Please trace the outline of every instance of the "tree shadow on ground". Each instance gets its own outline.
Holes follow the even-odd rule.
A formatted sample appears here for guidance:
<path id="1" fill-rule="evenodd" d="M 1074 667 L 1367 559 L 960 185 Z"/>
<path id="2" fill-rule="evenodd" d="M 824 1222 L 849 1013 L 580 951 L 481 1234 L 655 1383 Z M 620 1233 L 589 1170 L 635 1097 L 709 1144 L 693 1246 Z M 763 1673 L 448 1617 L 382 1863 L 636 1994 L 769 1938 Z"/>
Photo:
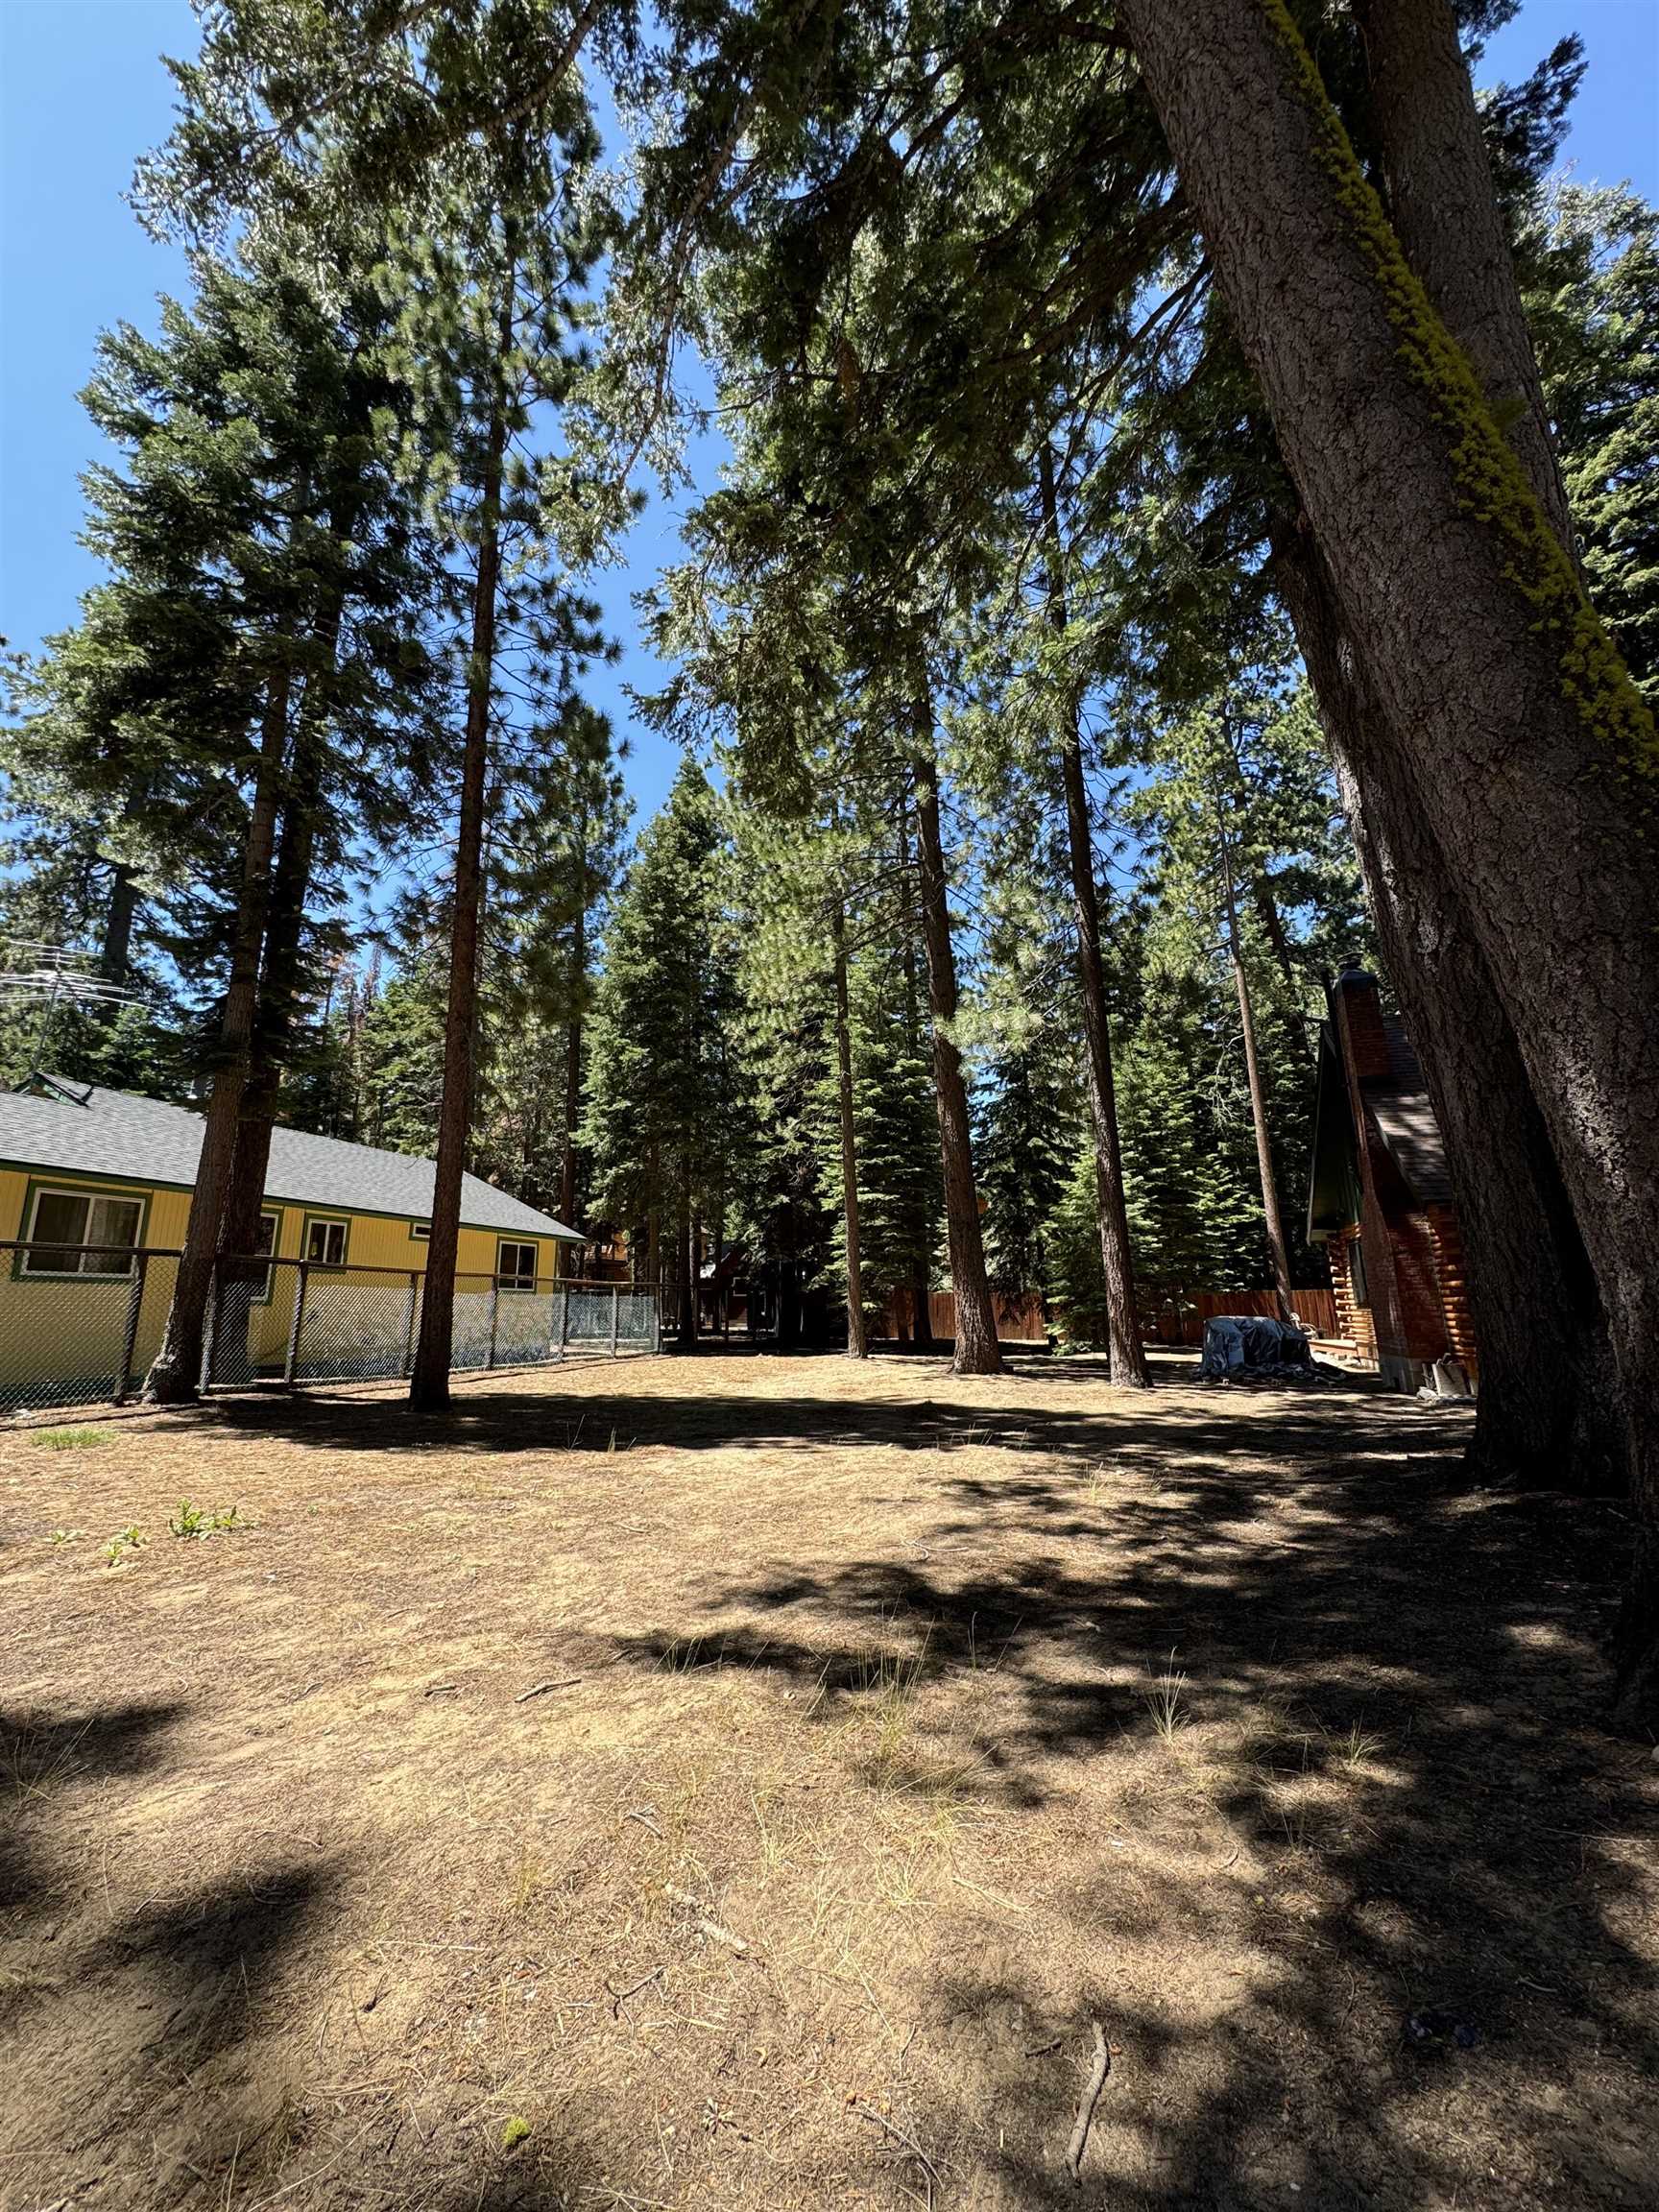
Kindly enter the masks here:
<path id="1" fill-rule="evenodd" d="M 749 1446 L 780 1450 L 784 1481 L 817 1455 L 872 1447 L 932 1457 L 895 1551 L 686 1574 L 669 1618 L 587 1639 L 586 1656 L 637 1670 L 742 1669 L 825 1726 L 883 1679 L 901 1678 L 925 1698 L 985 1668 L 998 1683 L 995 1734 L 956 1788 L 984 1812 L 1070 1822 L 1062 1873 L 1046 1906 L 1067 1931 L 1060 1961 L 1024 1957 L 1019 1938 L 957 1948 L 910 1995 L 921 2030 L 910 2074 L 895 2074 L 892 2111 L 938 2158 L 953 2200 L 971 2173 L 998 2205 L 1247 2211 L 1368 2205 L 1477 2205 L 1650 2203 L 1659 2032 L 1640 1929 L 1659 1767 L 1597 1728 L 1609 1683 L 1592 1634 L 1612 1611 L 1627 1527 L 1606 1507 L 1563 1498 L 1473 1492 L 1455 1458 L 1468 1420 L 1354 1385 L 1244 1400 L 1110 1394 L 1075 1407 L 1034 1407 L 1014 1377 L 950 1405 L 930 1401 L 919 1360 L 904 1397 L 859 1403 L 801 1387 L 769 1399 L 724 1391 L 570 1400 L 495 1384 L 434 1422 L 383 1400 L 240 1401 L 213 1408 L 212 1421 L 322 1449 L 548 1455 L 534 1478 L 556 1489 L 559 1453 L 609 1432 L 681 1455 Z M 579 2145 L 476 2168 L 452 2201 L 538 2212 L 592 2184 Z M 1092 2014 L 1121 2043 L 1079 2190 L 1059 2164 Z M 1157 1684 L 1180 1676 L 1168 1756 L 1187 1796 L 1142 1819 L 1110 1791 L 1113 1760 L 1160 1758 Z M 1203 1950 L 1239 1960 L 1236 2002 L 1193 2004 L 1188 1969 Z M 1181 1848 L 1187 1819 L 1217 1823 L 1233 1853 Z M 928 2048 L 952 2036 L 962 2068 L 929 2076 Z M 1148 1932 L 1166 1947 L 1168 1989 L 1144 1970 Z M 1055 2019 L 1060 2040 L 1041 2056 L 1022 2024 Z"/>
<path id="2" fill-rule="evenodd" d="M 828 1387 L 768 1396 L 709 1384 L 687 1391 L 677 1362 L 661 1393 L 584 1391 L 579 1398 L 481 1377 L 478 1391 L 459 1391 L 448 1412 L 415 1413 L 403 1398 L 379 1392 L 251 1393 L 216 1400 L 182 1417 L 213 1431 L 276 1436 L 299 1449 L 509 1456 L 602 1450 L 613 1433 L 618 1449 L 699 1452 L 761 1445 L 805 1452 L 868 1445 L 912 1452 L 947 1453 L 967 1448 L 1100 1458 L 1121 1454 L 1192 1459 L 1208 1453 L 1232 1467 L 1245 1449 L 1234 1410 L 1241 1404 L 1269 1411 L 1289 1449 L 1351 1453 L 1358 1419 L 1361 1449 L 1444 1453 L 1447 1437 L 1468 1424 L 1461 1408 L 1424 1410 L 1367 1378 L 1331 1376 L 1318 1384 L 1265 1391 L 1208 1390 L 1194 1413 L 1191 1397 L 1113 1391 L 1094 1365 L 1075 1378 L 1100 1390 L 1096 1402 L 1062 1409 L 1021 1399 L 1024 1378 L 1069 1381 L 1068 1364 L 1034 1355 L 974 1387 L 1006 1396 L 969 1403 L 931 1396 L 926 1383 L 956 1387 L 936 1358 L 877 1362 L 877 1371 L 896 1365 L 918 1394 L 855 1400 L 829 1387 L 845 1367 L 826 1355 L 776 1355 L 775 1364 L 805 1379 L 821 1368 Z M 718 1356 L 704 1354 L 688 1370 L 719 1377 Z M 1171 1363 L 1171 1384 L 1192 1382 L 1191 1362 Z"/>
<path id="3" fill-rule="evenodd" d="M 132 1700 L 85 1713 L 62 1714 L 18 1705 L 0 1712 L 0 1914 L 12 1934 L 24 1932 L 31 1919 L 49 1910 L 55 1894 L 54 1867 L 40 1833 L 57 1796 L 84 1781 L 133 1775 L 162 1759 L 166 1732 L 181 1718 L 182 1708 L 178 1700 Z"/>
<path id="4" fill-rule="evenodd" d="M 1065 1902 L 1081 1939 L 1130 1942 L 1155 1922 L 1178 1951 L 1228 1911 L 1250 1931 L 1251 1968 L 1237 2017 L 1187 2029 L 1168 2006 L 1132 2002 L 1107 1980 L 1086 1996 L 1158 2092 L 1140 2160 L 1161 2177 L 1111 2185 L 1115 2206 L 1450 2202 L 1469 2173 L 1455 2123 L 1438 2145 L 1421 2119 L 1428 2103 L 1501 2107 L 1512 2155 L 1575 2205 L 1650 2202 L 1653 2104 L 1609 2088 L 1602 2058 L 1617 2053 L 1623 2081 L 1659 2080 L 1659 2037 L 1647 1960 L 1630 1940 L 1643 1918 L 1659 1768 L 1597 1727 L 1609 1684 L 1587 1627 L 1608 1619 L 1622 1574 L 1624 1524 L 1605 1509 L 1562 1498 L 1471 1493 L 1439 1431 L 1418 1428 L 1411 1410 L 1354 1399 L 1334 1430 L 1326 1404 L 1275 1408 L 1269 1432 L 1208 1414 L 1156 1427 L 1116 1402 L 1099 1414 L 1010 1414 L 1023 1473 L 941 1472 L 937 1511 L 910 1553 L 704 1581 L 686 1616 L 609 1642 L 623 1664 L 747 1666 L 816 1695 L 822 1717 L 870 1684 L 874 1653 L 890 1652 L 918 1686 L 994 1661 L 1005 1692 L 996 1732 L 966 1789 L 991 1808 L 1087 1807 L 1104 1745 L 1144 1746 L 1156 1735 L 1157 1683 L 1177 1672 L 1182 1739 L 1225 1746 L 1205 1759 L 1203 1791 L 1252 1863 L 1235 1874 L 1153 1849 L 1129 1898 L 1106 1839 Z M 732 1427 L 826 1423 L 890 1445 L 949 1450 L 909 1431 L 909 1407 L 816 1408 L 808 1398 L 730 1410 Z M 982 2099 L 1008 2144 L 1054 2138 L 1056 2082 L 1026 2067 L 987 2077 Z M 1043 2004 L 1044 1991 L 1005 1966 L 968 1960 L 930 1997 L 941 2015 Z M 1076 2203 L 1069 2178 L 1015 2149 L 993 2156 L 1021 2204 Z M 931 2142 L 962 2140 L 958 2115 L 922 2112 Z M 987 1415 L 951 1414 L 984 1447 Z"/>
<path id="5" fill-rule="evenodd" d="M 179 1700 L 133 1700 L 81 1714 L 14 1709 L 0 1719 L 0 1773 L 9 1800 L 0 1832 L 0 2024 L 12 2052 L 1 2060 L 12 2172 L 37 2154 L 59 2175 L 77 2168 L 77 2188 L 94 2188 L 110 2145 L 140 2113 L 161 2174 L 181 2202 L 204 2170 L 227 2164 L 240 2148 L 247 2168 L 274 2116 L 268 2083 L 251 2084 L 241 2055 L 271 2023 L 271 1997 L 288 1955 L 310 1939 L 318 1914 L 342 1879 L 337 1866 L 278 1856 L 206 1881 L 182 1864 L 166 1891 L 126 1911 L 111 1903 L 108 1857 L 87 1854 L 94 1807 L 108 1849 L 107 1787 L 152 1775 L 179 1753 L 186 1710 Z M 102 2083 L 104 2093 L 85 2098 L 87 2072 Z"/>

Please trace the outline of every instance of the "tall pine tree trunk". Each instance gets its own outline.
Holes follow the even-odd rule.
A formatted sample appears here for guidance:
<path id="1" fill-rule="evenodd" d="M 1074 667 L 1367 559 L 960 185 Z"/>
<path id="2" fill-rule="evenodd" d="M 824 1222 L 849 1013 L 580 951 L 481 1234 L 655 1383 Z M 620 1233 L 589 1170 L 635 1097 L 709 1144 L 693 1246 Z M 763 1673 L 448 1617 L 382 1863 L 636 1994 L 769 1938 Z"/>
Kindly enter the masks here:
<path id="1" fill-rule="evenodd" d="M 1458 1219 L 1481 1376 L 1470 1462 L 1485 1478 L 1544 1486 L 1618 1487 L 1625 1455 L 1606 1334 L 1594 1281 L 1515 1038 L 1465 911 L 1463 896 L 1423 821 L 1405 758 L 1364 690 L 1310 535 L 1288 524 L 1274 533 L 1274 576 L 1291 617 L 1334 756 L 1389 976 L 1399 996 L 1441 1129 Z"/>
<path id="2" fill-rule="evenodd" d="M 694 1349 L 696 1344 L 696 1285 L 692 1247 L 693 1236 L 690 1166 L 687 1160 L 681 1168 L 676 1232 L 677 1301 L 677 1340 L 682 1348 Z"/>
<path id="3" fill-rule="evenodd" d="M 1621 1704 L 1629 1719 L 1659 1716 L 1659 1271 L 1651 1263 L 1659 1202 L 1659 875 L 1651 858 L 1659 824 L 1659 736 L 1460 353 L 1409 272 L 1281 0 L 1123 0 L 1124 18 L 1203 230 L 1239 344 L 1256 373 L 1366 681 L 1407 752 L 1425 820 L 1465 895 L 1472 924 L 1516 1037 L 1600 1288 L 1627 1418 L 1638 1556 L 1619 1636 Z"/>
<path id="4" fill-rule="evenodd" d="M 343 565 L 330 584 L 313 634 L 310 667 L 300 707 L 291 765 L 281 806 L 247 1081 L 240 1109 L 231 1181 L 220 1235 L 222 1254 L 243 1258 L 255 1250 L 280 1082 L 291 1053 L 301 988 L 301 953 L 312 879 L 319 811 L 323 803 L 328 733 L 337 685 L 340 641 L 349 586 Z M 329 523 L 339 545 L 349 548 L 361 508 L 361 488 L 351 483 L 335 496 Z"/>
<path id="5" fill-rule="evenodd" d="M 505 365 L 511 343 L 515 275 L 510 265 L 503 275 L 496 374 L 480 481 L 480 528 L 468 679 L 462 783 L 453 896 L 444 1071 L 432 1210 L 420 1333 L 408 1400 L 418 1410 L 434 1411 L 448 1407 L 455 1281 L 466 1153 L 472 1111 L 476 1050 L 476 998 L 490 709 L 494 662 L 502 482 L 508 431 Z"/>
<path id="6" fill-rule="evenodd" d="M 1573 550 L 1573 525 L 1528 327 L 1497 198 L 1472 84 L 1448 0 L 1355 0 L 1369 70 L 1372 119 L 1382 156 L 1387 210 L 1407 259 L 1452 334 L 1463 348 L 1559 541 Z"/>
<path id="7" fill-rule="evenodd" d="M 1109 1377 L 1116 1385 L 1145 1388 L 1150 1381 L 1136 1302 L 1133 1258 L 1125 1203 L 1109 1018 L 1104 981 L 1092 826 L 1083 768 L 1079 713 L 1076 694 L 1070 686 L 1060 742 L 1068 828 L 1068 849 L 1076 932 L 1079 985 L 1085 1037 L 1087 1080 L 1095 1162 L 1096 1215 L 1104 1276 Z M 1050 568 L 1049 607 L 1055 629 L 1063 635 L 1069 620 L 1052 458 L 1046 437 L 1040 445 L 1040 485 Z"/>
<path id="8" fill-rule="evenodd" d="M 1437 852 L 1409 803 L 1409 771 L 1391 750 L 1355 800 L 1376 824 L 1373 868 L 1386 875 L 1403 961 L 1433 960 L 1464 1050 L 1455 1057 L 1445 1037 L 1425 1070 L 1441 1114 L 1455 1185 L 1468 1182 L 1474 1194 L 1460 1209 L 1483 1380 L 1472 1459 L 1490 1476 L 1596 1489 L 1617 1487 L 1624 1466 L 1617 1386 L 1598 1293 L 1517 1046 Z M 1362 0 L 1358 10 L 1369 68 L 1372 120 L 1382 154 L 1388 209 L 1406 256 L 1471 366 L 1558 540 L 1576 558 L 1572 519 L 1470 80 L 1447 0 Z M 1302 595 L 1315 601 L 1314 627 L 1337 628 L 1331 591 L 1305 531 L 1284 533 L 1307 576 Z M 1558 1331 L 1562 1356 L 1543 1362 L 1533 1348 Z M 1377 747 L 1387 733 L 1371 714 Z M 1441 1009 L 1424 1011 L 1425 1028 Z"/>
<path id="9" fill-rule="evenodd" d="M 569 1005 L 567 1016 L 561 1160 L 560 1219 L 574 1229 L 577 1205 L 577 1133 L 581 1105 L 583 1022 L 581 1010 L 586 985 L 587 867 L 585 851 L 579 860 L 582 878 L 573 924 Z"/>
<path id="10" fill-rule="evenodd" d="M 904 803 L 901 802 L 899 824 L 899 873 L 903 968 L 905 980 L 905 1027 L 907 1054 L 913 1063 L 920 1051 L 919 992 L 915 953 L 916 927 L 911 902 L 911 871 Z M 912 1341 L 918 1349 L 933 1347 L 930 1302 L 931 1260 L 926 1205 L 924 1199 L 916 1247 L 910 1255 L 910 1288 L 913 1319 Z"/>
<path id="11" fill-rule="evenodd" d="M 1294 1320 L 1289 1264 L 1272 1157 L 1266 1097 L 1260 1069 L 1255 1023 L 1238 919 L 1232 857 L 1224 827 L 1218 820 L 1218 848 L 1223 879 L 1224 904 L 1229 949 L 1240 1022 L 1266 1238 L 1281 1317 L 1287 1322 Z"/>
<path id="12" fill-rule="evenodd" d="M 187 1226 L 163 1340 L 146 1380 L 145 1396 L 160 1404 L 184 1403 L 196 1396 L 203 1356 L 204 1328 L 231 1178 L 239 1117 L 249 1070 L 261 955 L 271 893 L 273 853 L 287 731 L 291 676 L 281 639 L 276 641 L 282 659 L 268 679 L 232 943 L 231 962 L 222 1019 L 218 1064 L 211 1087 Z"/>
<path id="13" fill-rule="evenodd" d="M 844 1249 L 848 1288 L 847 1351 L 850 1358 L 863 1359 L 868 1353 L 864 1313 L 858 1206 L 857 1168 L 845 912 L 838 900 L 832 906 L 832 931 L 836 1014 L 837 1091 L 842 1166 Z"/>
<path id="14" fill-rule="evenodd" d="M 1001 1372 L 1002 1361 L 986 1271 L 973 1165 L 968 1102 L 960 1054 L 951 1032 L 958 1002 L 940 819 L 930 702 L 923 700 L 917 711 L 918 758 L 915 781 L 921 914 L 926 959 L 935 1087 L 950 1257 L 956 1315 L 953 1373 L 985 1374 Z"/>
<path id="15" fill-rule="evenodd" d="M 124 862 L 113 862 L 98 961 L 98 973 L 103 979 L 121 988 L 127 984 L 132 969 L 132 939 L 138 904 L 136 872 Z"/>

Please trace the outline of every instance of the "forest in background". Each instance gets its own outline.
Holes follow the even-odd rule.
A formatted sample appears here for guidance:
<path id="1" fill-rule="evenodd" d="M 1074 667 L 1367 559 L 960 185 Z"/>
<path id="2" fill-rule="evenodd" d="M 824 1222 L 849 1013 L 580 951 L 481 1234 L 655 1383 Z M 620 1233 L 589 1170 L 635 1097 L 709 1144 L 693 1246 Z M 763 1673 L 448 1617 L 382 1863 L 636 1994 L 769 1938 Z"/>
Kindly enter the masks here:
<path id="1" fill-rule="evenodd" d="M 156 1396 L 188 1395 L 215 1255 L 248 1250 L 276 1120 L 437 1156 L 433 1236 L 414 1398 L 442 1405 L 462 1166 L 586 1225 L 619 1228 L 688 1302 L 693 1252 L 733 1243 L 847 1302 L 850 1350 L 895 1293 L 954 1289 L 958 1368 L 997 1366 L 992 1287 L 1041 1288 L 1067 1337 L 1106 1347 L 1114 1382 L 1144 1382 L 1134 1286 L 1318 1281 L 1300 1234 L 1316 1026 L 1343 958 L 1379 963 L 1411 1023 L 1440 1113 L 1477 1279 L 1485 1463 L 1602 1479 L 1610 1431 L 1646 1498 L 1653 1332 L 1630 1194 L 1646 1188 L 1643 814 L 1652 733 L 1659 343 L 1655 214 L 1625 189 L 1585 189 L 1552 174 L 1581 57 L 1568 38 L 1522 84 L 1469 91 L 1510 0 L 1357 0 L 1352 10 L 1207 0 L 1188 27 L 1226 67 L 1187 70 L 1150 0 L 1105 13 L 557 6 L 554 0 L 358 0 L 323 17 L 287 0 L 205 9 L 173 138 L 139 164 L 140 219 L 191 248 L 192 296 L 106 335 L 85 404 L 118 458 L 86 475 L 86 540 L 106 567 L 76 626 L 11 673 L 4 935 L 73 949 L 127 1003 L 60 1009 L 42 1055 L 58 1072 L 204 1102 L 208 1134 Z M 644 610 L 670 682 L 639 709 L 686 752 L 668 804 L 632 836 L 612 732 L 584 697 L 584 673 L 611 653 L 589 595 L 649 470 L 693 493 L 685 551 Z M 716 486 L 685 483 L 689 359 L 706 361 L 733 457 Z M 1556 1378 L 1527 1375 L 1528 1332 L 1553 1311 L 1570 1340 Z M 1344 354 L 1299 272 L 1348 283 Z M 26 1006 L 0 1042 L 13 1082 L 41 1050 Z M 626 125 L 614 151 L 597 123 L 600 86 Z M 391 883 L 396 911 L 370 930 L 369 891 Z M 1632 1635 L 1649 1642 L 1658 1551 Z"/>

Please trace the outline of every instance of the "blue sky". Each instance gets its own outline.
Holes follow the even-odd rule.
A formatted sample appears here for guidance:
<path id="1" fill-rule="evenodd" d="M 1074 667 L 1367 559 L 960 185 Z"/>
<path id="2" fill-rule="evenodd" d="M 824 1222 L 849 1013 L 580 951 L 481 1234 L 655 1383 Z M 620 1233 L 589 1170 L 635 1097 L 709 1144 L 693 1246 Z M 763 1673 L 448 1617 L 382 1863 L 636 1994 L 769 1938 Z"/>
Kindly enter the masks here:
<path id="1" fill-rule="evenodd" d="M 78 594 L 94 579 L 94 564 L 78 543 L 81 504 L 78 477 L 98 443 L 74 396 L 87 378 L 97 330 L 123 318 L 149 326 L 156 291 L 186 289 L 181 256 L 146 239 L 122 200 L 136 156 L 167 134 L 172 88 L 158 57 L 194 46 L 194 19 L 184 0 L 0 0 L 0 634 L 26 651 L 73 620 Z M 1483 75 L 1517 80 L 1567 31 L 1582 34 L 1589 64 L 1567 151 L 1581 179 L 1629 180 L 1650 199 L 1659 198 L 1659 0 L 1527 0 L 1518 19 L 1491 43 Z M 597 593 L 624 651 L 619 670 L 599 672 L 590 688 L 635 746 L 628 778 L 642 813 L 656 806 L 674 770 L 674 748 L 632 724 L 623 683 L 650 689 L 657 673 L 640 647 L 631 598 L 677 550 L 676 516 L 656 497 L 629 539 L 626 565 L 600 578 Z M 718 443 L 709 441 L 698 465 L 707 472 L 717 464 Z"/>

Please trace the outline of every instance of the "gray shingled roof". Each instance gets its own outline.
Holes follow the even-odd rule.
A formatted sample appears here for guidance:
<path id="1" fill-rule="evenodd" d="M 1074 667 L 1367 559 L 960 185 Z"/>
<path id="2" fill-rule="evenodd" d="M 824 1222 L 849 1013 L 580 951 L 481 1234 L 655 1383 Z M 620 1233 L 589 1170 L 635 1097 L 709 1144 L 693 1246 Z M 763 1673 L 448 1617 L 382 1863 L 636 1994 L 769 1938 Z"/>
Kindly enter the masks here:
<path id="1" fill-rule="evenodd" d="M 85 1105 L 60 1097 L 0 1092 L 0 1163 L 189 1189 L 194 1183 L 204 1126 L 201 1117 L 180 1107 L 129 1094 L 53 1079 Z M 430 1217 L 435 1169 L 431 1161 L 279 1127 L 274 1131 L 264 1194 L 286 1203 L 422 1219 Z M 519 1231 L 580 1241 L 578 1232 L 469 1174 L 464 1178 L 461 1218 L 469 1226 L 505 1232 Z"/>
<path id="2" fill-rule="evenodd" d="M 1417 1201 L 1424 1205 L 1451 1203 L 1453 1195 L 1441 1132 L 1428 1094 L 1420 1061 L 1399 1018 L 1385 1014 L 1382 1019 L 1390 1058 L 1390 1077 L 1362 1079 L 1359 1086 L 1364 1105 Z"/>

